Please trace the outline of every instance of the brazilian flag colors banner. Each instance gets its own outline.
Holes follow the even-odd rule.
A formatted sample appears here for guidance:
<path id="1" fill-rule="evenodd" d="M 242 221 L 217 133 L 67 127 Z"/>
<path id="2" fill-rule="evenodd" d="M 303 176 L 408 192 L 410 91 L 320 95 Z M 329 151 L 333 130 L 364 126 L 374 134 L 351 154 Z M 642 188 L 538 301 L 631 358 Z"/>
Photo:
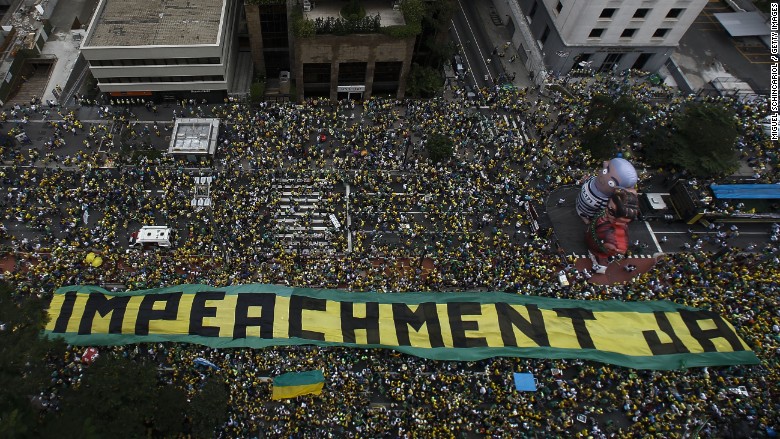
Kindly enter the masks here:
<path id="1" fill-rule="evenodd" d="M 726 320 L 711 311 L 692 308 L 665 301 L 637 302 L 567 300 L 499 293 L 352 293 L 342 291 L 282 287 L 273 285 L 251 284 L 219 288 L 203 285 L 186 285 L 116 294 L 95 286 L 71 286 L 57 289 L 51 302 L 45 335 L 62 337 L 71 345 L 116 345 L 145 342 L 189 342 L 218 348 L 241 347 L 260 348 L 283 345 L 347 346 L 390 349 L 430 359 L 471 361 L 498 356 L 518 357 L 587 359 L 631 368 L 664 370 L 717 365 L 758 364 L 757 358 Z"/>
<path id="2" fill-rule="evenodd" d="M 292 372 L 283 374 L 278 376 L 273 379 L 272 394 L 272 399 L 275 400 L 293 398 L 302 395 L 311 394 L 320 395 L 324 386 L 324 376 L 321 370 L 314 370 L 303 372 Z"/>

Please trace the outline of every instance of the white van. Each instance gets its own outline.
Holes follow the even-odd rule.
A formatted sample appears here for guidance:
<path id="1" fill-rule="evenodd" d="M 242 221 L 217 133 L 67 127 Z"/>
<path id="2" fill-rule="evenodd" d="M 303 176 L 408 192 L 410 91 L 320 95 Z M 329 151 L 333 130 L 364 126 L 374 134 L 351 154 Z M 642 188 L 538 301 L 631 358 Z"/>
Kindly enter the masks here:
<path id="1" fill-rule="evenodd" d="M 131 247 L 142 247 L 146 245 L 166 248 L 171 247 L 171 241 L 172 229 L 167 226 L 145 226 L 132 234 L 129 239 L 129 243 Z"/>

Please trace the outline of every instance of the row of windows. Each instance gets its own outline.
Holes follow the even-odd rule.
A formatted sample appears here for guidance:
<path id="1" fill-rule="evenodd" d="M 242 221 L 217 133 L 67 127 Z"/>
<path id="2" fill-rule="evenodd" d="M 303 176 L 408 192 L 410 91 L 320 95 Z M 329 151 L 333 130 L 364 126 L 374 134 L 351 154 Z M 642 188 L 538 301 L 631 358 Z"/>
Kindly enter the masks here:
<path id="1" fill-rule="evenodd" d="M 613 18 L 619 8 L 604 8 L 601 12 L 599 18 L 602 19 L 608 19 Z M 668 19 L 676 19 L 680 17 L 686 9 L 682 8 L 671 8 L 667 14 L 665 18 Z M 637 19 L 641 19 L 646 17 L 650 13 L 650 8 L 637 8 L 632 18 Z"/>
<path id="2" fill-rule="evenodd" d="M 603 8 L 599 17 L 601 19 L 610 19 L 614 17 L 617 12 L 618 8 Z M 683 8 L 671 8 L 666 15 L 666 19 L 677 19 L 684 13 L 685 9 Z M 634 11 L 633 19 L 645 19 L 651 10 L 650 8 L 639 8 Z M 563 5 L 562 1 L 559 0 L 555 8 L 556 13 L 560 13 L 562 11 Z M 534 15 L 536 11 L 536 3 L 534 3 L 531 11 L 530 16 Z"/>
<path id="3" fill-rule="evenodd" d="M 264 48 L 286 48 L 289 46 L 288 41 L 288 28 L 286 3 L 278 5 L 270 5 L 260 8 L 260 21 L 262 37 L 262 43 Z"/>
<path id="4" fill-rule="evenodd" d="M 363 84 L 366 80 L 367 63 L 363 62 L 353 62 L 349 63 L 339 63 L 338 83 L 343 85 Z M 330 83 L 331 79 L 331 63 L 305 63 L 303 66 L 303 82 L 307 84 L 314 83 Z M 373 82 L 393 82 L 399 80 L 402 67 L 402 62 L 398 61 L 392 61 L 388 62 L 375 62 Z"/>
<path id="5" fill-rule="evenodd" d="M 100 84 L 118 84 L 141 83 L 158 83 L 181 82 L 220 82 L 224 81 L 224 75 L 202 75 L 200 76 L 179 76 L 157 77 L 128 77 L 106 78 L 101 78 L 98 80 Z"/>
<path id="6" fill-rule="evenodd" d="M 179 58 L 157 59 L 123 59 L 101 60 L 90 60 L 89 62 L 91 67 L 108 67 L 131 66 L 157 66 L 180 65 L 217 65 L 221 64 L 219 57 L 208 57 L 206 58 Z"/>
<path id="7" fill-rule="evenodd" d="M 652 38 L 663 38 L 667 36 L 670 30 L 669 28 L 659 28 L 653 33 Z M 605 28 L 595 28 L 591 30 L 588 38 L 600 38 L 606 30 Z M 636 34 L 637 28 L 625 28 L 621 34 L 621 38 L 631 38 Z"/>

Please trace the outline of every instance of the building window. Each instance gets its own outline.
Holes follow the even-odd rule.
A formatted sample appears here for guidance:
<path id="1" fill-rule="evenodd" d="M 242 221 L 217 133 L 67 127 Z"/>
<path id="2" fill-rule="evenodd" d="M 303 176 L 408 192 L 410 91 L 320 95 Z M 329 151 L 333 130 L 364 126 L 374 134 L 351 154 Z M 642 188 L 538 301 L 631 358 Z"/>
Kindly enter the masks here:
<path id="1" fill-rule="evenodd" d="M 557 5 L 556 5 L 555 10 L 558 14 L 559 13 L 563 10 L 562 9 L 563 6 L 561 1 L 558 1 Z"/>
<path id="2" fill-rule="evenodd" d="M 622 53 L 611 53 L 606 56 L 604 61 L 599 70 L 600 72 L 604 72 L 613 71 L 617 70 L 619 64 L 622 59 L 623 55 Z"/>
<path id="3" fill-rule="evenodd" d="M 624 29 L 621 35 L 621 38 L 630 38 L 634 36 L 636 32 L 637 29 L 635 28 L 627 28 L 625 29 Z"/>
<path id="4" fill-rule="evenodd" d="M 361 85 L 365 84 L 366 78 L 367 62 L 352 62 L 350 63 L 339 63 L 339 74 L 338 81 L 339 85 Z"/>
<path id="5" fill-rule="evenodd" d="M 180 76 L 158 77 L 128 77 L 106 78 L 101 78 L 100 83 L 120 84 L 137 83 L 161 83 L 184 82 L 191 82 L 195 83 L 200 82 L 224 82 L 224 77 L 220 75 L 207 75 L 205 76 Z"/>
<path id="6" fill-rule="evenodd" d="M 670 9 L 666 17 L 668 19 L 675 19 L 679 18 L 682 14 L 684 10 L 683 8 L 673 8 L 671 9 Z"/>
<path id="7" fill-rule="evenodd" d="M 549 26 L 545 26 L 545 28 L 540 38 L 540 41 L 542 45 L 543 46 L 546 42 L 549 36 L 550 30 Z"/>
<path id="8" fill-rule="evenodd" d="M 331 63 L 304 63 L 303 68 L 303 81 L 305 84 L 314 83 L 330 83 L 331 73 Z"/>
<path id="9" fill-rule="evenodd" d="M 616 8 L 604 8 L 601 13 L 599 17 L 601 19 L 607 19 L 612 18 L 617 10 Z"/>
<path id="10" fill-rule="evenodd" d="M 654 38 L 662 38 L 666 37 L 669 31 L 669 29 L 667 28 L 659 28 L 654 32 L 653 37 Z"/>
<path id="11" fill-rule="evenodd" d="M 392 61 L 388 62 L 375 62 L 374 78 L 373 82 L 395 82 L 399 80 L 402 66 L 403 63 L 399 61 Z"/>
<path id="12" fill-rule="evenodd" d="M 604 29 L 602 28 L 595 28 L 591 30 L 591 31 L 588 38 L 599 38 L 603 35 Z"/>
<path id="13" fill-rule="evenodd" d="M 260 20 L 263 43 L 264 48 L 288 48 L 288 37 L 287 8 L 285 4 L 279 5 L 267 5 L 262 7 L 260 13 Z"/>
<path id="14" fill-rule="evenodd" d="M 650 10 L 649 8 L 638 8 L 635 12 L 633 16 L 634 19 L 645 19 L 648 14 Z"/>

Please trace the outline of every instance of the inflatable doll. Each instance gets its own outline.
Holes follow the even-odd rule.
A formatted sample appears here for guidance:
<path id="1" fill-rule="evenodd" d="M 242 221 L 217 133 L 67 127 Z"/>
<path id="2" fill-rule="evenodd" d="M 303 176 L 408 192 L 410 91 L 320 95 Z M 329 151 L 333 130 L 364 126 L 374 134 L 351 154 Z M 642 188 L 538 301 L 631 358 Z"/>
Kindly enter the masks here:
<path id="1" fill-rule="evenodd" d="M 610 197 L 617 188 L 622 188 L 634 193 L 638 179 L 637 172 L 631 163 L 620 157 L 603 162 L 603 168 L 597 175 L 590 178 L 584 183 L 576 202 L 576 211 L 587 225 L 596 214 L 602 211 L 607 204 Z"/>
<path id="2" fill-rule="evenodd" d="M 602 274 L 606 272 L 607 265 L 613 257 L 625 254 L 629 246 L 628 224 L 638 216 L 639 212 L 636 193 L 619 188 L 614 191 L 605 208 L 593 217 L 586 230 L 585 236 L 590 256 L 593 262 L 593 272 Z"/>

